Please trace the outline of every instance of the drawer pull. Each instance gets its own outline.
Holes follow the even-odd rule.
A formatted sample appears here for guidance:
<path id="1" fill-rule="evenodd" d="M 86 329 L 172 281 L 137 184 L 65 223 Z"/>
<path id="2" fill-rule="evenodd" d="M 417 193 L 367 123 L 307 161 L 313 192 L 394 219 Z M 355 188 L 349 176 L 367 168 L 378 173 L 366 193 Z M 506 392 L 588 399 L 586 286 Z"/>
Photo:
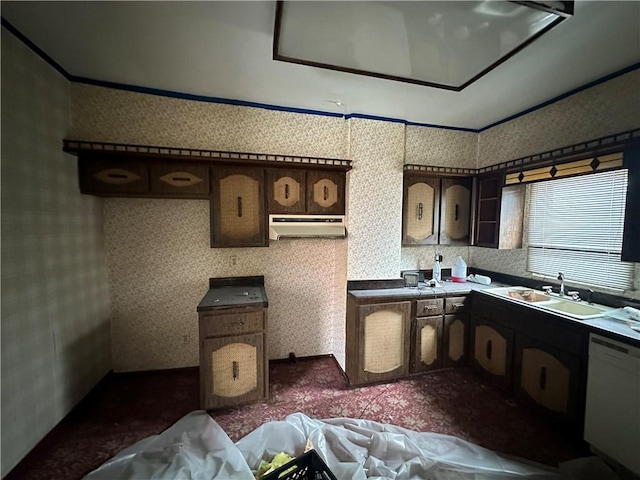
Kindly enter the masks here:
<path id="1" fill-rule="evenodd" d="M 454 220 L 457 221 L 459 220 L 459 205 L 457 204 L 455 204 L 455 209 Z"/>
<path id="2" fill-rule="evenodd" d="M 233 361 L 232 364 L 232 373 L 233 379 L 234 381 L 238 379 L 239 373 L 239 365 L 237 361 Z"/>
<path id="3" fill-rule="evenodd" d="M 486 358 L 490 360 L 492 356 L 492 342 L 491 340 L 487 340 L 486 349 Z"/>
<path id="4" fill-rule="evenodd" d="M 424 307 L 423 305 L 423 310 L 432 310 L 437 309 L 437 306 L 433 305 L 425 305 Z"/>
<path id="5" fill-rule="evenodd" d="M 547 375 L 547 371 L 546 367 L 541 367 L 540 377 L 539 380 L 540 388 L 544 390 L 546 386 Z"/>
<path id="6" fill-rule="evenodd" d="M 421 202 L 418 203 L 418 207 L 417 216 L 418 220 L 422 220 L 423 216 L 423 203 Z"/>
<path id="7" fill-rule="evenodd" d="M 110 178 L 117 179 L 125 179 L 129 178 L 129 176 L 124 174 L 112 173 L 108 173 L 106 176 Z"/>
<path id="8" fill-rule="evenodd" d="M 329 191 L 327 186 L 325 185 L 323 188 L 323 197 L 324 201 L 327 201 L 329 196 Z"/>
<path id="9" fill-rule="evenodd" d="M 233 322 L 228 325 L 230 326 L 234 326 L 241 327 L 245 324 L 244 323 L 243 321 L 239 321 L 237 322 Z"/>
<path id="10" fill-rule="evenodd" d="M 175 176 L 171 179 L 175 182 L 191 182 L 192 180 L 191 178 L 183 177 L 175 177 Z"/>
<path id="11" fill-rule="evenodd" d="M 237 215 L 238 217 L 242 217 L 242 198 L 243 197 L 239 196 L 237 198 Z"/>
<path id="12" fill-rule="evenodd" d="M 464 306 L 464 304 L 462 303 L 454 303 L 453 306 L 455 308 L 463 308 Z"/>
<path id="13" fill-rule="evenodd" d="M 285 199 L 289 199 L 290 193 L 290 188 L 288 182 L 286 185 L 285 183 L 284 194 Z"/>

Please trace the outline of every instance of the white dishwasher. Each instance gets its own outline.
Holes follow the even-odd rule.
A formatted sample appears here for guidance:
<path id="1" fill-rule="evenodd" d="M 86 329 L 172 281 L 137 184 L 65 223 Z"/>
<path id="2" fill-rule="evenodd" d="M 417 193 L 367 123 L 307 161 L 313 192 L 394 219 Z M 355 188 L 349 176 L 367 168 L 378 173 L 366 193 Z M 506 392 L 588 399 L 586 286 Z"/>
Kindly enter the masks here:
<path id="1" fill-rule="evenodd" d="M 600 452 L 635 473 L 640 475 L 640 348 L 591 333 L 590 338 L 584 439 L 594 448 L 596 453 Z"/>

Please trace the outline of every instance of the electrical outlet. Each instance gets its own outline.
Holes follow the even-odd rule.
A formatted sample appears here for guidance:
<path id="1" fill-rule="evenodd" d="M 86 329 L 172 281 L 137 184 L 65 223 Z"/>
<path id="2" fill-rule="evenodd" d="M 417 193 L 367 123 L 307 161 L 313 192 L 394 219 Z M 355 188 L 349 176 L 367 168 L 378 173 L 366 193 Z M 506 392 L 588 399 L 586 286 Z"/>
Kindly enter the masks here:
<path id="1" fill-rule="evenodd" d="M 232 266 L 236 266 L 237 264 L 238 258 L 235 254 L 230 257 Z"/>
<path id="2" fill-rule="evenodd" d="M 187 344 L 189 339 L 189 336 L 185 334 L 184 336 L 183 334 L 183 344 Z"/>

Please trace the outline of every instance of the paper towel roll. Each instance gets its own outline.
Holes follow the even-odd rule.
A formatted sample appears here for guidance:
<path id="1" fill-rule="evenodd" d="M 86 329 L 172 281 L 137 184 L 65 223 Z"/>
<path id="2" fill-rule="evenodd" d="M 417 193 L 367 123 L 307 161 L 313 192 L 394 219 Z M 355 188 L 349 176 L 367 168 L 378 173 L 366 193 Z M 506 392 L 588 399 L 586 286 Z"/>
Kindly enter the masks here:
<path id="1" fill-rule="evenodd" d="M 468 281 L 486 285 L 489 285 L 491 282 L 491 278 L 487 276 L 476 274 L 472 274 L 467 277 Z"/>
<path id="2" fill-rule="evenodd" d="M 640 321 L 640 310 L 637 309 L 632 307 L 624 307 L 623 309 L 627 314 L 630 318 L 635 320 Z"/>

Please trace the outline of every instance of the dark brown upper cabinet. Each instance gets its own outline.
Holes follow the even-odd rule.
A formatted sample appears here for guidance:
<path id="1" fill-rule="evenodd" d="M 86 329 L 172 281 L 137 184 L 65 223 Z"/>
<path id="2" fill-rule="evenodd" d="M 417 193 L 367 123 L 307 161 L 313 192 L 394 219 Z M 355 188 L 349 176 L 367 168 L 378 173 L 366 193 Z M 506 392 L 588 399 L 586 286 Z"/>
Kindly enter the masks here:
<path id="1" fill-rule="evenodd" d="M 209 168 L 205 165 L 193 165 L 177 163 L 165 164 L 160 164 L 150 163 L 149 168 L 151 191 L 160 195 L 175 198 L 208 198 L 210 190 L 209 183 Z"/>
<path id="2" fill-rule="evenodd" d="M 463 177 L 457 178 L 446 178 L 415 175 L 405 175 L 404 181 L 403 204 L 403 246 L 439 244 L 454 245 L 469 245 L 470 235 L 471 193 L 472 179 Z"/>
<path id="3" fill-rule="evenodd" d="M 148 166 L 145 162 L 128 160 L 116 155 L 102 155 L 95 158 L 78 158 L 78 168 L 80 189 L 82 193 L 104 196 L 133 196 L 150 194 Z"/>
<path id="4" fill-rule="evenodd" d="M 243 247 L 268 246 L 265 217 L 264 200 L 264 193 L 265 173 L 264 169 L 236 168 L 217 167 L 212 169 L 211 184 L 211 204 L 210 208 L 211 222 L 211 247 Z"/>
<path id="5" fill-rule="evenodd" d="M 306 212 L 310 214 L 345 214 L 345 186 L 346 176 L 345 172 L 339 171 L 330 171 L 308 170 L 306 174 L 306 197 L 307 201 L 306 206 Z"/>
<path id="6" fill-rule="evenodd" d="M 300 170 L 267 169 L 267 205 L 269 213 L 302 214 L 306 213 L 306 170 Z"/>
<path id="7" fill-rule="evenodd" d="M 477 178 L 476 201 L 475 230 L 474 245 L 484 247 L 506 249 L 522 248 L 522 243 L 524 212 L 525 185 L 515 185 L 503 188 L 503 174 L 492 175 L 482 176 Z"/>

